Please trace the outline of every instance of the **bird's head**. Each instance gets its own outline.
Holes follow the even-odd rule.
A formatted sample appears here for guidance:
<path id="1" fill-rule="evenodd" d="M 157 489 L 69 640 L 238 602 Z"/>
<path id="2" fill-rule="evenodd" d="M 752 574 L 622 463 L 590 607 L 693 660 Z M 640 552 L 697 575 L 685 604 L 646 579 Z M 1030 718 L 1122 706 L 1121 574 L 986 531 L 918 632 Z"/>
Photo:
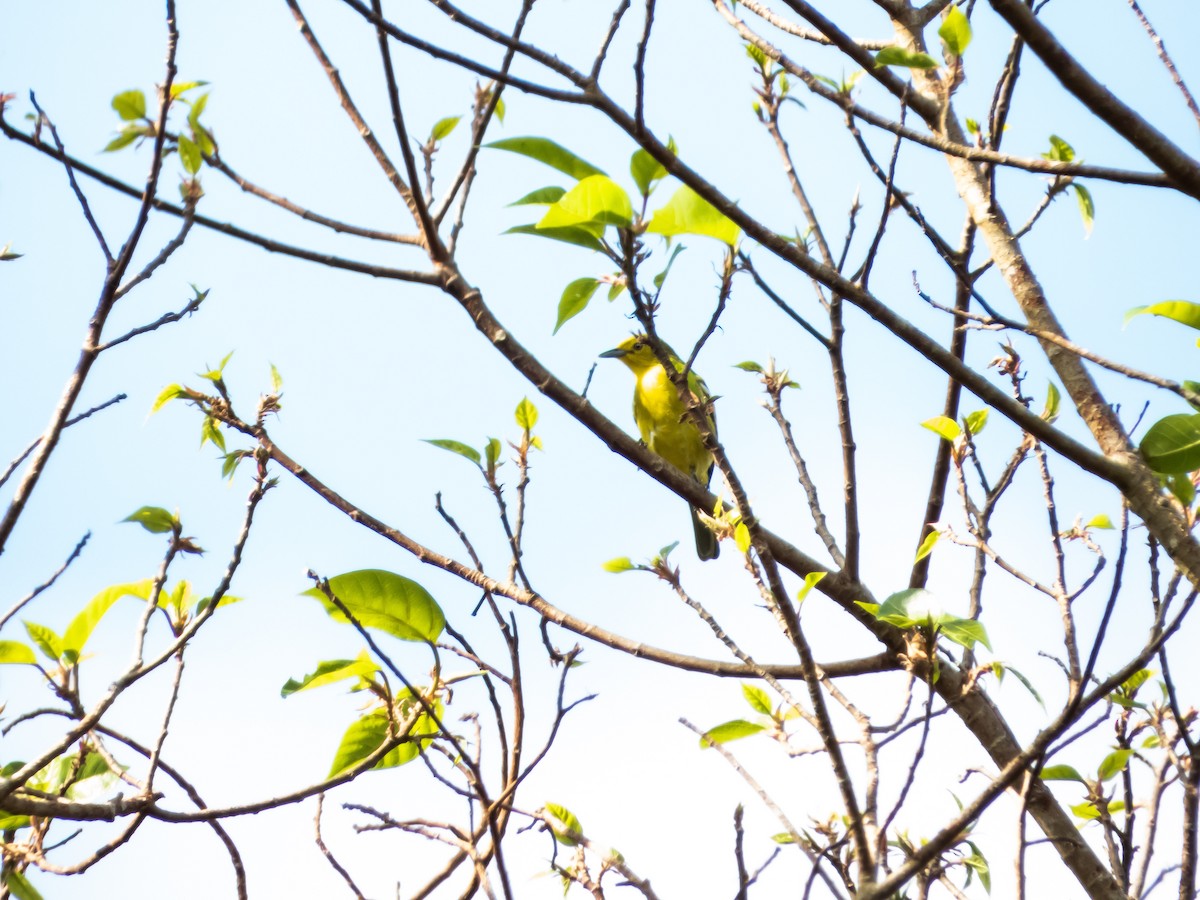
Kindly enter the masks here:
<path id="1" fill-rule="evenodd" d="M 636 373 L 641 373 L 652 367 L 660 364 L 646 335 L 642 334 L 633 334 L 614 348 L 598 355 L 603 358 L 613 358 L 618 359 Z"/>

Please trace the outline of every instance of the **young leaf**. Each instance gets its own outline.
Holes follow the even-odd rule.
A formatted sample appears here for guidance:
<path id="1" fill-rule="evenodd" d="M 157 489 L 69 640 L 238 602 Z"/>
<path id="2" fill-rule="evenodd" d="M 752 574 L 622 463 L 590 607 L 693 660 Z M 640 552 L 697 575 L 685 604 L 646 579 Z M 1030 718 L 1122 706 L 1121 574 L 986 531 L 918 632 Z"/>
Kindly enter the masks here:
<path id="1" fill-rule="evenodd" d="M 558 228 L 540 228 L 534 224 L 514 226 L 506 230 L 504 234 L 524 234 L 546 238 L 572 244 L 596 251 L 603 251 L 604 249 L 596 234 L 586 228 L 577 226 Z"/>
<path id="2" fill-rule="evenodd" d="M 140 138 L 149 134 L 148 128 L 140 125 L 127 125 L 120 130 L 115 138 L 114 138 L 103 148 L 103 152 L 114 152 L 130 145 Z"/>
<path id="3" fill-rule="evenodd" d="M 803 602 L 812 589 L 829 573 L 825 572 L 810 572 L 805 577 L 804 584 L 799 590 L 797 594 L 797 603 Z"/>
<path id="4" fill-rule="evenodd" d="M 630 162 L 630 171 L 635 183 L 638 187 L 641 196 L 648 197 L 656 183 L 668 175 L 667 170 L 652 156 L 645 149 L 638 149 L 632 156 Z"/>
<path id="5" fill-rule="evenodd" d="M 962 56 L 972 37 L 972 30 L 968 19 L 959 7 L 951 5 L 943 22 L 938 31 L 939 36 L 941 37 L 950 53 L 956 56 Z"/>
<path id="6" fill-rule="evenodd" d="M 685 185 L 680 187 L 666 204 L 654 213 L 646 231 L 668 237 L 689 234 L 711 237 L 731 246 L 736 245 L 741 229 L 727 217 L 689 187 Z"/>
<path id="7" fill-rule="evenodd" d="M 752 545 L 751 535 L 747 527 L 744 522 L 739 522 L 735 529 L 735 542 L 740 552 L 744 554 L 748 553 Z"/>
<path id="8" fill-rule="evenodd" d="M 388 738 L 388 718 L 383 710 L 376 709 L 369 712 L 351 724 L 344 734 L 334 757 L 328 777 L 333 777 L 354 768 L 382 746 Z M 417 742 L 410 741 L 400 744 L 374 765 L 376 769 L 401 765 L 416 758 L 418 751 Z M 404 751 L 398 755 L 393 758 L 396 751 Z"/>
<path id="9" fill-rule="evenodd" d="M 202 157 L 200 147 L 185 135 L 179 135 L 178 140 L 178 152 L 185 171 L 192 175 L 196 175 L 199 171 L 202 163 Z"/>
<path id="10" fill-rule="evenodd" d="M 577 817 L 568 809 L 557 804 L 547 803 L 544 808 L 551 821 L 547 822 L 556 840 L 564 846 L 576 846 L 578 842 L 576 838 L 567 833 L 568 831 L 579 836 L 583 836 L 584 832 L 581 824 Z"/>
<path id="11" fill-rule="evenodd" d="M 179 522 L 175 516 L 163 508 L 157 507 L 144 506 L 120 521 L 125 522 L 136 522 L 149 532 L 154 533 L 168 533 L 178 526 Z"/>
<path id="12" fill-rule="evenodd" d="M 937 416 L 921 423 L 923 427 L 937 434 L 945 440 L 952 442 L 962 435 L 962 430 L 958 423 L 951 419 L 945 416 Z"/>
<path id="13" fill-rule="evenodd" d="M 10 868 L 5 870 L 3 877 L 3 883 L 11 895 L 18 900 L 43 900 L 42 896 L 29 881 L 25 874 Z"/>
<path id="14" fill-rule="evenodd" d="M 367 569 L 346 573 L 329 579 L 329 588 L 362 626 L 382 630 L 402 640 L 433 642 L 440 635 L 445 624 L 444 614 L 432 596 L 415 581 L 384 570 Z M 317 599 L 335 621 L 348 622 L 344 613 L 331 602 L 319 588 L 313 588 L 302 593 Z"/>
<path id="15" fill-rule="evenodd" d="M 1169 300 L 1150 305 L 1135 307 L 1127 312 L 1124 320 L 1125 324 L 1137 316 L 1142 315 L 1151 315 L 1171 319 L 1194 329 L 1200 330 L 1200 304 L 1181 300 Z"/>
<path id="16" fill-rule="evenodd" d="M 478 466 L 481 465 L 482 458 L 479 452 L 472 447 L 456 440 L 448 439 L 421 439 L 425 442 L 445 450 L 455 453 L 468 459 Z"/>
<path id="17" fill-rule="evenodd" d="M 1072 184 L 1080 211 L 1086 235 L 1090 236 L 1093 231 L 1095 211 L 1094 201 L 1090 192 L 1086 187 L 1077 183 Z"/>
<path id="18" fill-rule="evenodd" d="M 602 568 L 606 571 L 612 573 L 619 573 L 634 570 L 638 568 L 629 557 L 619 557 L 610 560 L 602 564 Z"/>
<path id="19" fill-rule="evenodd" d="M 914 52 L 898 47 L 886 47 L 875 55 L 876 66 L 895 66 L 926 69 L 937 67 L 938 63 L 934 58 L 924 52 Z"/>
<path id="20" fill-rule="evenodd" d="M 324 686 L 352 678 L 369 679 L 380 669 L 364 650 L 355 660 L 333 660 L 320 662 L 314 672 L 306 675 L 300 680 L 289 679 L 281 690 L 281 697 L 285 698 L 299 691 Z"/>
<path id="21" fill-rule="evenodd" d="M 461 116 L 454 116 L 440 119 L 432 128 L 430 136 L 430 141 L 435 143 L 442 140 L 451 134 L 461 119 Z"/>
<path id="22" fill-rule="evenodd" d="M 272 393 L 277 395 L 282 391 L 283 379 L 273 362 L 270 366 L 270 376 Z"/>
<path id="23" fill-rule="evenodd" d="M 1047 399 L 1043 410 L 1040 417 L 1048 423 L 1052 423 L 1058 418 L 1060 403 L 1060 392 L 1054 383 L 1050 382 L 1048 386 Z"/>
<path id="24" fill-rule="evenodd" d="M 0 640 L 0 664 L 36 664 L 36 657 L 32 649 L 22 642 L 10 640 Z"/>
<path id="25" fill-rule="evenodd" d="M 594 278 L 584 277 L 572 281 L 565 287 L 558 306 L 556 323 L 552 333 L 555 334 L 569 320 L 584 310 L 602 282 Z"/>
<path id="26" fill-rule="evenodd" d="M 973 436 L 979 434 L 986 425 L 988 418 L 988 411 L 986 408 L 969 413 L 964 419 L 966 428 Z"/>
<path id="27" fill-rule="evenodd" d="M 39 650 L 51 661 L 57 663 L 63 655 L 62 641 L 55 631 L 46 626 L 26 620 L 23 624 L 27 633 Z"/>
<path id="28" fill-rule="evenodd" d="M 1058 135 L 1051 134 L 1049 138 L 1051 146 L 1050 150 L 1042 154 L 1043 158 L 1053 161 L 1072 162 L 1075 158 L 1075 152 L 1072 146 Z"/>
<path id="29" fill-rule="evenodd" d="M 1041 778 L 1044 781 L 1072 781 L 1083 783 L 1084 779 L 1076 769 L 1068 765 L 1062 764 L 1058 765 L 1047 766 L 1042 769 Z"/>
<path id="30" fill-rule="evenodd" d="M 1101 782 L 1107 781 L 1124 771 L 1134 753 L 1132 749 L 1118 749 L 1109 754 L 1100 764 L 1098 768 L 1098 777 Z"/>
<path id="31" fill-rule="evenodd" d="M 1151 469 L 1159 474 L 1185 474 L 1200 468 L 1200 414 L 1174 414 L 1161 419 L 1150 427 L 1142 441 L 1139 448 Z"/>
<path id="32" fill-rule="evenodd" d="M 538 229 L 567 227 L 589 224 L 626 226 L 630 224 L 633 212 L 631 202 L 625 191 L 605 175 L 592 175 L 583 179 L 548 209 L 537 225 Z"/>
<path id="33" fill-rule="evenodd" d="M 547 139 L 538 137 L 516 137 L 501 139 L 484 146 L 488 148 L 503 150 L 519 154 L 542 162 L 578 180 L 594 175 L 603 175 L 603 171 L 582 159 L 560 145 Z"/>
<path id="34" fill-rule="evenodd" d="M 557 202 L 567 192 L 564 188 L 556 186 L 547 186 L 531 192 L 507 205 L 510 207 L 524 205 L 551 205 Z"/>
<path id="35" fill-rule="evenodd" d="M 531 431 L 537 423 L 539 416 L 536 406 L 525 396 L 517 406 L 514 413 L 516 422 L 520 428 L 525 431 Z"/>
<path id="36" fill-rule="evenodd" d="M 743 720 L 734 720 L 720 724 L 705 732 L 700 741 L 701 749 L 708 749 L 712 743 L 721 744 L 751 736 L 765 730 L 765 726 Z"/>
<path id="37" fill-rule="evenodd" d="M 742 691 L 744 696 L 750 707 L 760 714 L 770 716 L 772 713 L 772 706 L 769 695 L 763 689 L 751 684 L 742 683 Z"/>
<path id="38" fill-rule="evenodd" d="M 149 598 L 153 585 L 151 578 L 137 582 L 113 585 L 97 593 L 72 620 L 64 633 L 62 644 L 63 654 L 69 664 L 76 662 L 95 627 L 112 606 L 120 599 L 129 596 L 145 601 Z"/>
<path id="39" fill-rule="evenodd" d="M 172 384 L 163 389 L 156 398 L 150 411 L 151 415 L 155 413 L 169 402 L 182 396 L 185 396 L 185 389 L 180 385 L 176 384 Z"/>
<path id="40" fill-rule="evenodd" d="M 991 882 L 990 867 L 987 861 L 978 848 L 973 842 L 968 841 L 967 845 L 971 848 L 971 855 L 963 858 L 962 862 L 968 869 L 968 876 L 965 887 L 970 885 L 970 875 L 973 873 L 978 875 L 980 881 L 986 892 L 990 894 L 991 888 Z"/>
<path id="41" fill-rule="evenodd" d="M 146 98 L 141 90 L 130 90 L 115 95 L 111 102 L 112 107 L 118 114 L 123 121 L 133 121 L 146 118 Z"/>
<path id="42" fill-rule="evenodd" d="M 485 454 L 488 472 L 493 472 L 495 471 L 501 450 L 501 444 L 499 440 L 490 436 L 485 446 Z"/>
<path id="43" fill-rule="evenodd" d="M 199 87 L 206 86 L 209 82 L 201 80 L 196 81 L 176 82 L 172 84 L 170 95 L 171 99 L 177 99 L 181 94 Z"/>
<path id="44" fill-rule="evenodd" d="M 934 619 L 934 623 L 942 634 L 948 639 L 967 649 L 972 649 L 977 642 L 983 644 L 990 652 L 992 648 L 985 628 L 982 623 L 975 620 L 946 615 Z"/>
<path id="45" fill-rule="evenodd" d="M 1088 529 L 1094 528 L 1099 529 L 1113 529 L 1114 526 L 1110 517 L 1105 514 L 1099 514 L 1090 519 L 1083 528 Z"/>
<path id="46" fill-rule="evenodd" d="M 744 371 L 761 374 L 764 371 L 762 366 L 756 362 L 752 361 L 744 361 L 733 366 Z"/>
<path id="47" fill-rule="evenodd" d="M 918 562 L 926 557 L 933 551 L 934 547 L 942 535 L 941 531 L 933 530 L 923 539 L 916 555 L 914 562 Z"/>

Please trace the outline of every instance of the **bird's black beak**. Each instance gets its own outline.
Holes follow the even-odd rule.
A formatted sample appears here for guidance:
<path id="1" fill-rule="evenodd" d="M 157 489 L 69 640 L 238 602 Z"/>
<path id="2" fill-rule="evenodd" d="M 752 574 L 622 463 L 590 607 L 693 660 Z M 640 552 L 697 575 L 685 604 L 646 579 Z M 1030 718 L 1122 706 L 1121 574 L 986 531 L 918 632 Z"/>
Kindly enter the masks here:
<path id="1" fill-rule="evenodd" d="M 599 357 L 604 358 L 620 358 L 627 354 L 629 351 L 623 348 L 615 348 L 603 352 L 599 354 Z"/>

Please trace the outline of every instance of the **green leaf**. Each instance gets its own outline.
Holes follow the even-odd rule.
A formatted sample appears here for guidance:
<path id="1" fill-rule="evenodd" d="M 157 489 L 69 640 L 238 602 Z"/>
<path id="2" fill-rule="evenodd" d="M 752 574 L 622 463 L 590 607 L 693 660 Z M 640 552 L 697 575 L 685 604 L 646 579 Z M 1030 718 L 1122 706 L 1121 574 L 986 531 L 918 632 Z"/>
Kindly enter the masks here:
<path id="1" fill-rule="evenodd" d="M 1174 414 L 1161 419 L 1150 427 L 1140 445 L 1140 449 L 1151 469 L 1161 474 L 1184 474 L 1200 468 L 1200 414 Z"/>
<path id="2" fill-rule="evenodd" d="M 1140 315 L 1151 315 L 1171 319 L 1194 329 L 1200 330 L 1200 304 L 1181 300 L 1170 300 L 1154 304 L 1136 307 L 1127 312 L 1124 320 L 1125 324 Z"/>
<path id="3" fill-rule="evenodd" d="M 609 302 L 613 301 L 624 291 L 626 286 L 623 281 L 616 281 L 611 284 L 607 293 L 607 298 Z"/>
<path id="4" fill-rule="evenodd" d="M 562 198 L 567 192 L 564 188 L 556 186 L 547 186 L 531 192 L 507 205 L 511 207 L 525 205 L 552 205 Z"/>
<path id="5" fill-rule="evenodd" d="M 23 624 L 29 636 L 37 647 L 51 662 L 58 663 L 63 654 L 62 641 L 55 631 L 46 626 L 29 621 L 24 621 Z"/>
<path id="6" fill-rule="evenodd" d="M 629 557 L 618 557 L 610 560 L 602 564 L 602 568 L 606 571 L 612 573 L 618 573 L 635 570 L 638 568 Z"/>
<path id="7" fill-rule="evenodd" d="M 329 579 L 329 588 L 363 626 L 384 631 L 402 640 L 434 642 L 441 633 L 445 624 L 444 614 L 432 596 L 415 581 L 384 570 L 366 569 L 346 573 Z M 303 593 L 317 599 L 335 621 L 348 621 L 344 613 L 333 604 L 319 588 L 313 588 Z"/>
<path id="8" fill-rule="evenodd" d="M 1196 496 L 1196 487 L 1187 474 L 1176 474 L 1165 477 L 1167 487 L 1176 499 L 1186 508 L 1190 508 Z"/>
<path id="9" fill-rule="evenodd" d="M 937 434 L 945 440 L 952 442 L 962 435 L 962 430 L 958 423 L 951 419 L 945 416 L 937 416 L 921 423 L 923 427 Z"/>
<path id="10" fill-rule="evenodd" d="M 667 170 L 652 156 L 645 149 L 638 149 L 632 156 L 630 162 L 630 171 L 642 197 L 648 197 L 656 183 L 668 175 Z"/>
<path id="11" fill-rule="evenodd" d="M 195 80 L 197 81 L 174 82 L 171 88 L 170 95 L 173 100 L 186 92 L 209 84 L 209 82 L 202 80 Z"/>
<path id="12" fill-rule="evenodd" d="M 169 402 L 182 396 L 185 396 L 185 390 L 181 385 L 175 384 L 171 384 L 162 390 L 156 398 L 151 409 L 150 414 L 154 414 Z"/>
<path id="13" fill-rule="evenodd" d="M 583 828 L 579 820 L 569 809 L 557 804 L 547 803 L 544 808 L 551 820 L 548 824 L 556 840 L 564 846 L 576 846 L 578 842 L 576 838 L 569 836 L 568 831 L 580 836 L 584 835 Z"/>
<path id="14" fill-rule="evenodd" d="M 772 714 L 772 704 L 769 696 L 765 690 L 754 685 L 743 683 L 742 688 L 743 695 L 746 700 L 753 710 L 761 714 L 769 716 Z"/>
<path id="15" fill-rule="evenodd" d="M 672 252 L 664 269 L 655 276 L 653 280 L 656 290 L 660 290 L 665 282 L 666 279 L 677 258 L 685 248 L 683 244 L 677 244 Z"/>
<path id="16" fill-rule="evenodd" d="M 525 396 L 517 406 L 514 413 L 516 422 L 521 429 L 526 432 L 531 431 L 537 423 L 539 418 L 539 414 L 535 405 Z"/>
<path id="17" fill-rule="evenodd" d="M 1052 148 L 1041 156 L 1052 161 L 1072 162 L 1075 158 L 1075 152 L 1072 146 L 1058 135 L 1051 134 L 1049 139 Z"/>
<path id="18" fill-rule="evenodd" d="M 599 287 L 601 282 L 595 278 L 583 277 L 570 282 L 565 288 L 561 297 L 558 307 L 556 324 L 552 333 L 556 334 L 563 324 L 584 310 Z"/>
<path id="19" fill-rule="evenodd" d="M 0 640 L 0 664 L 36 664 L 36 656 L 31 648 L 22 642 L 10 640 Z"/>
<path id="20" fill-rule="evenodd" d="M 1080 211 L 1086 235 L 1090 235 L 1093 229 L 1095 212 L 1094 201 L 1090 192 L 1086 187 L 1076 182 L 1072 184 Z"/>
<path id="21" fill-rule="evenodd" d="M 705 749 L 711 746 L 710 741 L 717 744 L 722 744 L 754 735 L 765 730 L 765 726 L 740 719 L 726 722 L 706 731 L 700 740 L 701 749 Z"/>
<path id="22" fill-rule="evenodd" d="M 987 408 L 975 411 L 967 415 L 964 420 L 967 432 L 968 430 L 972 436 L 977 435 L 985 428 L 988 418 L 988 411 Z"/>
<path id="23" fill-rule="evenodd" d="M 42 896 L 27 879 L 26 875 L 11 869 L 6 869 L 3 875 L 3 882 L 7 887 L 10 895 L 18 900 L 43 900 Z"/>
<path id="24" fill-rule="evenodd" d="M 299 691 L 328 685 L 352 678 L 370 679 L 380 669 L 364 650 L 355 660 L 332 660 L 320 662 L 312 673 L 306 675 L 300 680 L 289 679 L 281 690 L 281 697 L 285 698 Z"/>
<path id="25" fill-rule="evenodd" d="M 181 134 L 178 138 L 178 149 L 181 161 L 186 172 L 195 176 L 199 171 L 203 161 L 200 149 L 191 139 Z"/>
<path id="26" fill-rule="evenodd" d="M 1047 399 L 1043 410 L 1040 417 L 1048 423 L 1052 423 L 1058 418 L 1059 412 L 1061 395 L 1058 389 L 1054 383 L 1050 382 L 1048 386 Z"/>
<path id="27" fill-rule="evenodd" d="M 917 552 L 914 562 L 918 562 L 926 557 L 933 551 L 934 547 L 942 535 L 941 531 L 933 530 L 924 538 Z"/>
<path id="28" fill-rule="evenodd" d="M 876 66 L 898 66 L 902 67 L 928 69 L 937 67 L 939 63 L 931 56 L 922 52 L 914 52 L 898 47 L 886 47 L 875 55 Z"/>
<path id="29" fill-rule="evenodd" d="M 378 749 L 389 739 L 387 714 L 383 709 L 375 709 L 353 722 L 344 734 L 335 755 L 328 777 L 332 777 L 354 768 Z M 373 769 L 383 769 L 403 765 L 418 757 L 420 745 L 429 741 L 409 740 L 399 744 L 385 755 L 374 765 Z M 410 737 L 436 734 L 436 727 L 423 713 L 417 720 L 410 732 Z"/>
<path id="30" fill-rule="evenodd" d="M 481 465 L 482 458 L 479 452 L 472 447 L 456 440 L 448 439 L 422 439 L 422 441 L 442 449 L 452 452 L 470 460 L 478 466 Z"/>
<path id="31" fill-rule="evenodd" d="M 578 226 L 559 228 L 539 228 L 535 224 L 514 226 L 506 230 L 503 234 L 525 234 L 564 242 L 602 252 L 604 248 L 597 236 L 586 229 Z"/>
<path id="32" fill-rule="evenodd" d="M 531 158 L 550 166 L 578 180 L 595 175 L 604 175 L 603 171 L 582 159 L 560 145 L 547 139 L 538 137 L 516 137 L 499 140 L 484 146 L 488 148 L 508 151 Z"/>
<path id="33" fill-rule="evenodd" d="M 1043 708 L 1045 708 L 1044 702 L 1041 696 L 1032 683 L 1022 672 L 1010 666 L 997 662 L 993 662 L 992 666 L 993 670 L 997 675 L 998 679 L 1002 679 L 1005 672 L 1011 672 Z"/>
<path id="34" fill-rule="evenodd" d="M 626 226 L 631 223 L 633 213 L 631 201 L 625 191 L 617 184 L 605 175 L 592 175 L 583 179 L 548 209 L 537 225 L 539 229 L 577 226 L 589 224 Z"/>
<path id="35" fill-rule="evenodd" d="M 732 247 L 737 242 L 741 229 L 732 221 L 689 187 L 685 185 L 680 187 L 666 204 L 654 213 L 647 228 L 648 232 L 670 237 L 686 234 L 692 234 L 714 238 Z"/>
<path id="36" fill-rule="evenodd" d="M 739 522 L 735 529 L 734 538 L 739 551 L 744 554 L 748 553 L 752 545 L 752 540 L 748 528 L 744 522 Z"/>
<path id="37" fill-rule="evenodd" d="M 114 152 L 130 145 L 140 138 L 151 133 L 147 127 L 138 125 L 127 125 L 120 130 L 115 138 L 114 138 L 103 148 L 103 152 Z"/>
<path id="38" fill-rule="evenodd" d="M 497 99 L 495 107 L 495 116 L 503 126 L 506 112 L 506 108 L 503 96 Z"/>
<path id="39" fill-rule="evenodd" d="M 0 813 L 0 832 L 19 829 L 30 825 L 29 816 L 19 816 L 7 815 Z"/>
<path id="40" fill-rule="evenodd" d="M 744 361 L 733 366 L 744 371 L 755 373 L 761 373 L 764 371 L 762 366 L 756 362 L 752 361 Z"/>
<path id="41" fill-rule="evenodd" d="M 1099 765 L 1097 774 L 1101 782 L 1107 781 L 1124 771 L 1135 752 L 1130 749 L 1118 749 L 1109 754 Z"/>
<path id="42" fill-rule="evenodd" d="M 951 5 L 938 32 L 950 53 L 956 56 L 962 56 L 972 37 L 972 32 L 969 20 L 959 7 Z"/>
<path id="43" fill-rule="evenodd" d="M 277 395 L 281 392 L 283 384 L 283 379 L 273 362 L 270 366 L 270 376 L 272 393 Z"/>
<path id="44" fill-rule="evenodd" d="M 1084 527 L 1086 529 L 1096 528 L 1097 529 L 1113 529 L 1114 526 L 1109 516 L 1105 514 L 1098 514 L 1088 521 Z"/>
<path id="45" fill-rule="evenodd" d="M 991 882 L 990 867 L 987 861 L 978 848 L 973 842 L 968 841 L 967 845 L 972 849 L 972 855 L 963 858 L 962 862 L 968 869 L 968 878 L 965 886 L 969 886 L 971 873 L 977 874 L 986 892 L 990 894 L 991 888 Z"/>
<path id="46" fill-rule="evenodd" d="M 981 134 L 981 128 L 979 122 L 976 120 L 969 117 L 965 119 L 965 123 L 968 133 L 977 136 Z"/>
<path id="47" fill-rule="evenodd" d="M 121 521 L 126 522 L 136 522 L 149 532 L 154 533 L 166 533 L 172 531 L 179 524 L 177 518 L 165 509 L 158 507 L 143 506 Z"/>
<path id="48" fill-rule="evenodd" d="M 487 465 L 487 469 L 490 473 L 495 471 L 501 450 L 501 444 L 499 440 L 495 438 L 489 438 L 485 446 L 485 453 Z"/>
<path id="49" fill-rule="evenodd" d="M 111 102 L 112 107 L 118 114 L 123 121 L 133 121 L 146 118 L 146 98 L 141 90 L 130 90 L 115 95 Z"/>
<path id="50" fill-rule="evenodd" d="M 795 843 L 795 838 L 789 832 L 776 833 L 770 839 L 775 843 L 783 845 L 791 844 Z"/>
<path id="51" fill-rule="evenodd" d="M 205 109 L 210 95 L 208 92 L 191 101 L 191 107 L 188 114 L 188 122 L 194 131 L 199 132 L 203 130 L 199 123 L 199 118 Z M 195 82 L 191 85 L 196 86 L 206 84 L 206 82 Z"/>
<path id="52" fill-rule="evenodd" d="M 153 588 L 153 579 L 146 579 L 138 582 L 113 585 L 97 593 L 72 620 L 63 635 L 62 648 L 68 664 L 77 662 L 87 641 L 101 619 L 117 601 L 127 596 L 131 596 L 144 601 L 148 599 Z"/>
<path id="53" fill-rule="evenodd" d="M 430 142 L 436 142 L 441 141 L 452 133 L 462 117 L 460 116 L 444 117 L 434 124 L 430 134 Z"/>
<path id="54" fill-rule="evenodd" d="M 829 573 L 821 571 L 822 572 L 811 572 L 806 575 L 804 579 L 804 584 L 799 590 L 797 594 L 797 603 L 803 602 L 811 590 Z"/>
<path id="55" fill-rule="evenodd" d="M 1040 778 L 1044 781 L 1072 781 L 1083 783 L 1084 779 L 1076 769 L 1070 765 L 1061 764 L 1043 767 Z"/>
<path id="56" fill-rule="evenodd" d="M 967 649 L 972 649 L 976 643 L 983 644 L 990 652 L 992 648 L 984 625 L 976 620 L 946 615 L 935 619 L 934 623 L 942 634 L 948 639 Z"/>
<path id="57" fill-rule="evenodd" d="M 753 60 L 761 69 L 765 70 L 768 65 L 768 60 L 764 51 L 759 47 L 751 42 L 745 45 L 747 56 Z"/>

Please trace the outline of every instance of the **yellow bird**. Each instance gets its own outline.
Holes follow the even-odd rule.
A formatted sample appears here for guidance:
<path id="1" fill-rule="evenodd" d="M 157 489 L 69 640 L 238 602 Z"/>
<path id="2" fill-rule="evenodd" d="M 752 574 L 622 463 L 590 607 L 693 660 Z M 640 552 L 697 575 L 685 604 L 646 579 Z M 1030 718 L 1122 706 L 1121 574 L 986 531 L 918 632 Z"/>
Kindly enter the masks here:
<path id="1" fill-rule="evenodd" d="M 714 466 L 713 456 L 705 447 L 700 431 L 685 415 L 685 408 L 677 390 L 644 334 L 635 334 L 613 349 L 600 353 L 601 357 L 619 359 L 632 371 L 636 379 L 633 400 L 633 412 L 643 445 L 707 488 Z M 691 509 L 697 554 L 701 560 L 715 559 L 720 553 L 716 536 L 702 523 L 696 510 Z M 693 371 L 688 371 L 688 388 L 702 404 L 709 404 L 710 395 L 702 379 Z M 671 360 L 677 371 L 683 371 L 683 362 L 667 347 Z M 707 411 L 707 426 L 715 436 L 715 421 L 710 407 Z"/>

